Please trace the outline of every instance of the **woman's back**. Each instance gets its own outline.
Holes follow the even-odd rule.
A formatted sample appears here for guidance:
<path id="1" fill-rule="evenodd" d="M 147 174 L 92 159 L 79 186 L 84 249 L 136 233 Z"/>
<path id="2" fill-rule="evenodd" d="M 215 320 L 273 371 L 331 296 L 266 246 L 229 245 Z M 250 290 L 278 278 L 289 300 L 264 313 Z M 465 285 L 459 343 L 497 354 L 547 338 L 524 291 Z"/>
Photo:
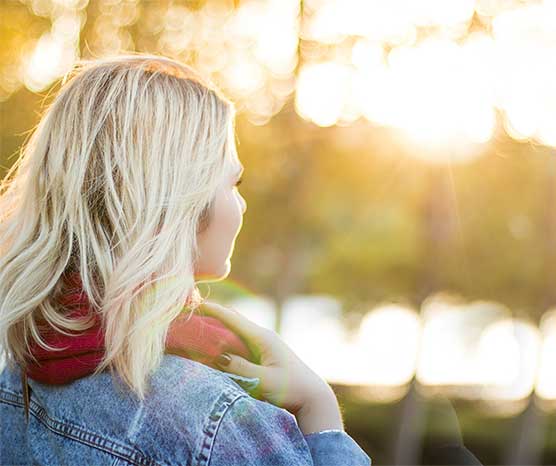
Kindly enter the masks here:
<path id="1" fill-rule="evenodd" d="M 152 376 L 152 392 L 142 404 L 119 387 L 108 372 L 83 378 L 64 386 L 46 385 L 30 380 L 30 416 L 28 429 L 25 419 L 19 369 L 16 373 L 6 368 L 0 377 L 0 412 L 2 417 L 0 444 L 0 464 L 40 463 L 45 464 L 120 464 L 199 464 L 208 464 L 215 442 L 215 431 L 227 410 L 241 398 L 248 397 L 247 393 L 224 373 L 194 361 L 172 355 L 165 355 L 162 366 Z M 216 447 L 220 449 L 228 448 L 230 441 L 219 437 Z M 268 409 L 286 416 L 287 412 L 269 405 Z M 263 403 L 251 398 L 255 404 Z"/>
<path id="2" fill-rule="evenodd" d="M 256 379 L 244 379 L 178 356 L 166 354 L 160 367 L 151 378 L 152 390 L 141 403 L 114 382 L 109 372 L 83 378 L 64 386 L 45 385 L 29 379 L 30 415 L 27 427 L 19 368 L 13 371 L 6 367 L 0 375 L 0 464 L 125 464 L 148 465 L 162 464 L 201 465 L 332 465 L 343 464 L 342 459 L 329 454 L 349 454 L 349 464 L 369 464 L 368 457 L 346 433 L 333 431 L 305 436 L 299 431 L 294 417 L 287 411 L 251 397 L 246 390 L 255 385 Z M 357 457 L 361 458 L 360 463 L 350 462 Z"/>
<path id="3" fill-rule="evenodd" d="M 65 386 L 57 386 L 42 384 L 29 379 L 30 393 L 30 416 L 28 429 L 25 419 L 19 369 L 15 372 L 5 369 L 0 378 L 0 410 L 3 421 L 0 445 L 0 464 L 9 464 L 38 462 L 42 464 L 59 464 L 74 463 L 89 464 L 127 462 L 134 464 L 204 464 L 195 457 L 203 455 L 202 448 L 206 435 L 203 431 L 206 422 L 218 407 L 225 408 L 238 397 L 244 396 L 245 392 L 222 373 L 196 362 L 167 354 L 162 365 L 152 378 L 152 393 L 141 403 L 118 387 L 108 372 L 83 378 Z M 17 450 L 10 447 L 18 445 Z"/>

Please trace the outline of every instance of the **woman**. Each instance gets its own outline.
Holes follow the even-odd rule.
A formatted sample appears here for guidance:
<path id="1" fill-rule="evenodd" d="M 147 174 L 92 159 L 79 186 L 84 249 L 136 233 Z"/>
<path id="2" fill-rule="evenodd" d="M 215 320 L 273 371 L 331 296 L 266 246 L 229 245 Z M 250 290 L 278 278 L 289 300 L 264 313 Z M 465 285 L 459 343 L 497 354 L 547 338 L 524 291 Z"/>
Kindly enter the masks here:
<path id="1" fill-rule="evenodd" d="M 327 383 L 303 364 L 275 333 L 259 327 L 231 309 L 201 299 L 196 283 L 224 279 L 230 271 L 230 258 L 247 204 L 237 190 L 242 168 L 235 149 L 233 106 L 218 90 L 181 63 L 160 56 L 135 54 L 79 63 L 46 112 L 0 189 L 0 342 L 8 364 L 0 376 L 0 464 L 173 464 L 196 465 L 369 465 L 371 460 L 344 431 L 337 400 Z M 183 355 L 221 356 L 201 362 Z M 221 348 L 232 348 L 231 354 L 219 354 Z"/>

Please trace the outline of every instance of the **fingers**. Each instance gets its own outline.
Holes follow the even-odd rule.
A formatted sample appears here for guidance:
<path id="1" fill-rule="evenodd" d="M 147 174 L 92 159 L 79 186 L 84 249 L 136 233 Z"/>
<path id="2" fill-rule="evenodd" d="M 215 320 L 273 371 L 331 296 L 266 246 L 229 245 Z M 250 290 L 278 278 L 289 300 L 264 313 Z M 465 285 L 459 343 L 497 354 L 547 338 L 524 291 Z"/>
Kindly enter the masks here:
<path id="1" fill-rule="evenodd" d="M 265 376 L 265 367 L 254 364 L 240 356 L 233 354 L 225 353 L 218 358 L 217 363 L 222 369 L 241 376 L 248 377 L 258 377 L 262 381 Z M 225 359 L 221 357 L 225 355 Z M 229 362 L 225 363 L 227 359 Z"/>
<path id="2" fill-rule="evenodd" d="M 203 313 L 217 318 L 227 325 L 232 330 L 239 334 L 251 339 L 256 339 L 261 336 L 265 329 L 259 326 L 242 315 L 237 311 L 235 309 L 226 307 L 214 302 L 206 301 L 199 307 Z"/>
<path id="3" fill-rule="evenodd" d="M 226 307 L 214 302 L 207 301 L 200 306 L 201 313 L 217 318 L 241 338 L 251 351 L 253 362 L 261 362 L 262 354 L 266 351 L 266 347 L 268 343 L 268 339 L 265 335 L 266 329 L 259 326 L 242 315 L 234 309 Z"/>

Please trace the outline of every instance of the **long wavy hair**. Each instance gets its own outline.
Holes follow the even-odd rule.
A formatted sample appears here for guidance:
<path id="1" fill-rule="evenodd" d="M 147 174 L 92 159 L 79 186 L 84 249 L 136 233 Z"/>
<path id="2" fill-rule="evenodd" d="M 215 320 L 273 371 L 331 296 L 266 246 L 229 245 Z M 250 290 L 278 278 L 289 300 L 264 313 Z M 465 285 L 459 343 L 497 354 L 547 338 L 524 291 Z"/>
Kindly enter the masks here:
<path id="1" fill-rule="evenodd" d="M 234 106 L 217 88 L 186 65 L 163 56 L 132 53 L 101 59 L 79 61 L 63 79 L 59 90 L 22 146 L 20 156 L 0 184 L 0 349 L 9 365 L 35 360 L 29 346 L 32 341 L 46 349 L 54 351 L 40 336 L 45 327 L 67 334 L 68 330 L 80 332 L 92 326 L 93 314 L 84 319 L 70 319 L 66 309 L 58 303 L 68 273 L 79 273 L 93 312 L 100 316 L 105 340 L 105 354 L 95 374 L 108 368 L 143 400 L 148 389 L 149 376 L 161 364 L 169 325 L 181 312 L 194 310 L 203 302 L 194 275 L 194 266 L 199 257 L 196 235 L 209 225 L 217 189 L 226 174 L 226 166 L 235 154 Z"/>

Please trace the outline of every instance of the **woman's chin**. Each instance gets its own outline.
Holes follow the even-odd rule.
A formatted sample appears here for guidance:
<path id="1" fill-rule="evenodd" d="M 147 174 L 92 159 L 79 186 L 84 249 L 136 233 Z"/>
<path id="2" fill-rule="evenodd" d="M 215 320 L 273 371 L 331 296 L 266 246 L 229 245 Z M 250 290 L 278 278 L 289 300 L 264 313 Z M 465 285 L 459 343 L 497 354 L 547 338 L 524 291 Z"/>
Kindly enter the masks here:
<path id="1" fill-rule="evenodd" d="M 222 265 L 218 271 L 204 272 L 200 274 L 195 274 L 195 280 L 198 281 L 211 281 L 211 282 L 223 280 L 227 278 L 231 270 L 231 264 L 230 259 L 227 259 Z"/>
<path id="2" fill-rule="evenodd" d="M 227 259 L 224 264 L 223 266 L 223 270 L 221 274 L 219 279 L 222 280 L 226 279 L 228 276 L 231 270 L 231 263 L 230 259 Z"/>

